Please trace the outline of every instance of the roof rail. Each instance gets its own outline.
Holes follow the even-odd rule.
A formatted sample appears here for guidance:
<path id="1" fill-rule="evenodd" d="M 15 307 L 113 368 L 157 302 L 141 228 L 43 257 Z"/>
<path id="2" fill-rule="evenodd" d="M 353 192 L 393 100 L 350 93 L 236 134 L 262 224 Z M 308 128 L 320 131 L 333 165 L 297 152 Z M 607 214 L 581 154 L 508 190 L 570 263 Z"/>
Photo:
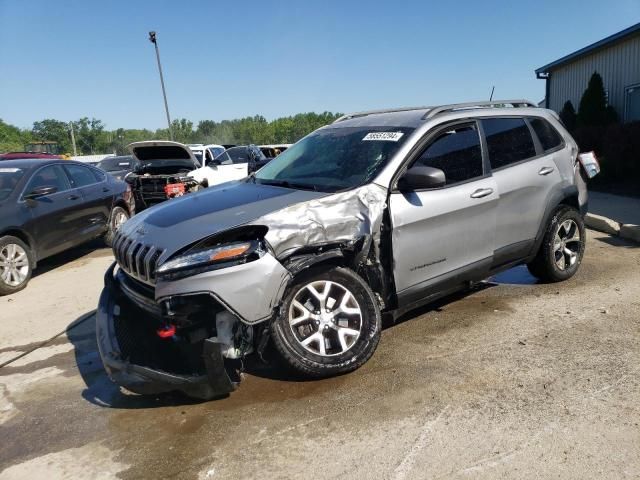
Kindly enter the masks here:
<path id="1" fill-rule="evenodd" d="M 346 114 L 340 117 L 333 122 L 333 124 L 346 120 L 376 114 L 389 113 L 400 112 L 430 109 L 434 107 L 423 106 L 421 107 L 406 107 L 390 109 L 386 109 L 376 110 L 357 112 Z"/>
<path id="2" fill-rule="evenodd" d="M 516 100 L 501 100 L 477 102 L 463 103 L 444 105 L 432 108 L 423 117 L 423 121 L 442 113 L 460 110 L 464 110 L 486 108 L 499 108 L 509 104 L 512 108 L 523 107 L 537 107 L 537 105 L 530 101 L 521 99 Z"/>

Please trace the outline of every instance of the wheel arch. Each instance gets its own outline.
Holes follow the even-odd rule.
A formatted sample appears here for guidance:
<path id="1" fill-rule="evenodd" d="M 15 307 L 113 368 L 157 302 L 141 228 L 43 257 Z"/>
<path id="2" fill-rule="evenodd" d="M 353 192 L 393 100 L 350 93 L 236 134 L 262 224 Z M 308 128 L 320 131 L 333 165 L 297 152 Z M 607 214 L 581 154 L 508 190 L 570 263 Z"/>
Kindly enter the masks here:
<path id="1" fill-rule="evenodd" d="M 587 212 L 582 212 L 579 200 L 579 191 L 577 185 L 568 185 L 553 192 L 546 206 L 542 221 L 540 225 L 536 236 L 535 241 L 529 256 L 528 261 L 534 258 L 537 253 L 544 238 L 546 227 L 553 215 L 560 206 L 568 206 L 574 208 L 584 215 Z"/>
<path id="2" fill-rule="evenodd" d="M 282 261 L 283 265 L 292 274 L 292 279 L 302 272 L 310 268 L 327 267 L 343 267 L 348 268 L 361 277 L 368 285 L 376 296 L 380 310 L 384 309 L 386 305 L 385 300 L 388 296 L 388 286 L 384 278 L 384 271 L 379 260 L 376 255 L 370 238 L 366 237 L 346 244 L 328 245 L 307 248 L 297 252 Z"/>
<path id="3" fill-rule="evenodd" d="M 17 238 L 24 242 L 28 246 L 31 251 L 32 256 L 33 260 L 32 268 L 36 268 L 37 258 L 37 251 L 35 239 L 25 231 L 21 229 L 17 228 L 9 228 L 0 232 L 0 238 L 7 236 L 12 236 Z"/>
<path id="4" fill-rule="evenodd" d="M 128 214 L 131 217 L 132 213 L 126 201 L 122 198 L 117 198 L 114 202 L 112 208 L 119 207 L 123 208 Z"/>

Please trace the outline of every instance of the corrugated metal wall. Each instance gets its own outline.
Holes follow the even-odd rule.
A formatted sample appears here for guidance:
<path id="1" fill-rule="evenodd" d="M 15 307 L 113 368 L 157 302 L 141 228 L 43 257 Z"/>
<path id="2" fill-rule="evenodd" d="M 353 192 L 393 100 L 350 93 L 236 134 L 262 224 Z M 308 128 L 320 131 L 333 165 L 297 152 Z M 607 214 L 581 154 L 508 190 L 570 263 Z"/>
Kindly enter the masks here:
<path id="1" fill-rule="evenodd" d="M 550 100 L 549 108 L 559 112 L 567 100 L 571 100 L 577 112 L 581 96 L 587 87 L 591 75 L 596 71 L 601 75 L 609 95 L 609 104 L 615 108 L 620 118 L 624 120 L 625 104 L 625 89 L 631 85 L 640 83 L 640 36 L 635 36 L 612 46 L 596 52 L 551 71 Z"/>

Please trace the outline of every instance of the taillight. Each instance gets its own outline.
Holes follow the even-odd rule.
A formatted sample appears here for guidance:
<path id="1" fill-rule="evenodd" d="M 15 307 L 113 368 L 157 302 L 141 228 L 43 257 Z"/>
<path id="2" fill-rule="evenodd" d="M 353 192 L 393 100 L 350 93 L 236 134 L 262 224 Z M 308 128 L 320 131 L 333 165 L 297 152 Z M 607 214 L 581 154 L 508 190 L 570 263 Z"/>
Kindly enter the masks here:
<path id="1" fill-rule="evenodd" d="M 172 184 L 168 184 L 164 186 L 164 191 L 168 198 L 171 198 L 184 195 L 185 191 L 185 183 L 174 183 Z"/>

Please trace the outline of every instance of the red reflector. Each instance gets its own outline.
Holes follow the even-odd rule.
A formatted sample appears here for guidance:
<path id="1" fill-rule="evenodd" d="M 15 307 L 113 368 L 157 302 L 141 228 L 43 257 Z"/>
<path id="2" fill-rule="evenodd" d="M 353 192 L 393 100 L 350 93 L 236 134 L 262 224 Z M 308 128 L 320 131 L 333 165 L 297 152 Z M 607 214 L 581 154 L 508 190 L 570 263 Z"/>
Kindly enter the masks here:
<path id="1" fill-rule="evenodd" d="M 171 198 L 172 197 L 184 195 L 185 191 L 185 184 L 183 183 L 174 183 L 172 184 L 168 184 L 164 186 L 164 190 L 166 195 Z"/>
<path id="2" fill-rule="evenodd" d="M 158 330 L 157 331 L 157 335 L 161 338 L 170 338 L 174 336 L 176 332 L 176 327 L 173 325 L 168 325 Z"/>

